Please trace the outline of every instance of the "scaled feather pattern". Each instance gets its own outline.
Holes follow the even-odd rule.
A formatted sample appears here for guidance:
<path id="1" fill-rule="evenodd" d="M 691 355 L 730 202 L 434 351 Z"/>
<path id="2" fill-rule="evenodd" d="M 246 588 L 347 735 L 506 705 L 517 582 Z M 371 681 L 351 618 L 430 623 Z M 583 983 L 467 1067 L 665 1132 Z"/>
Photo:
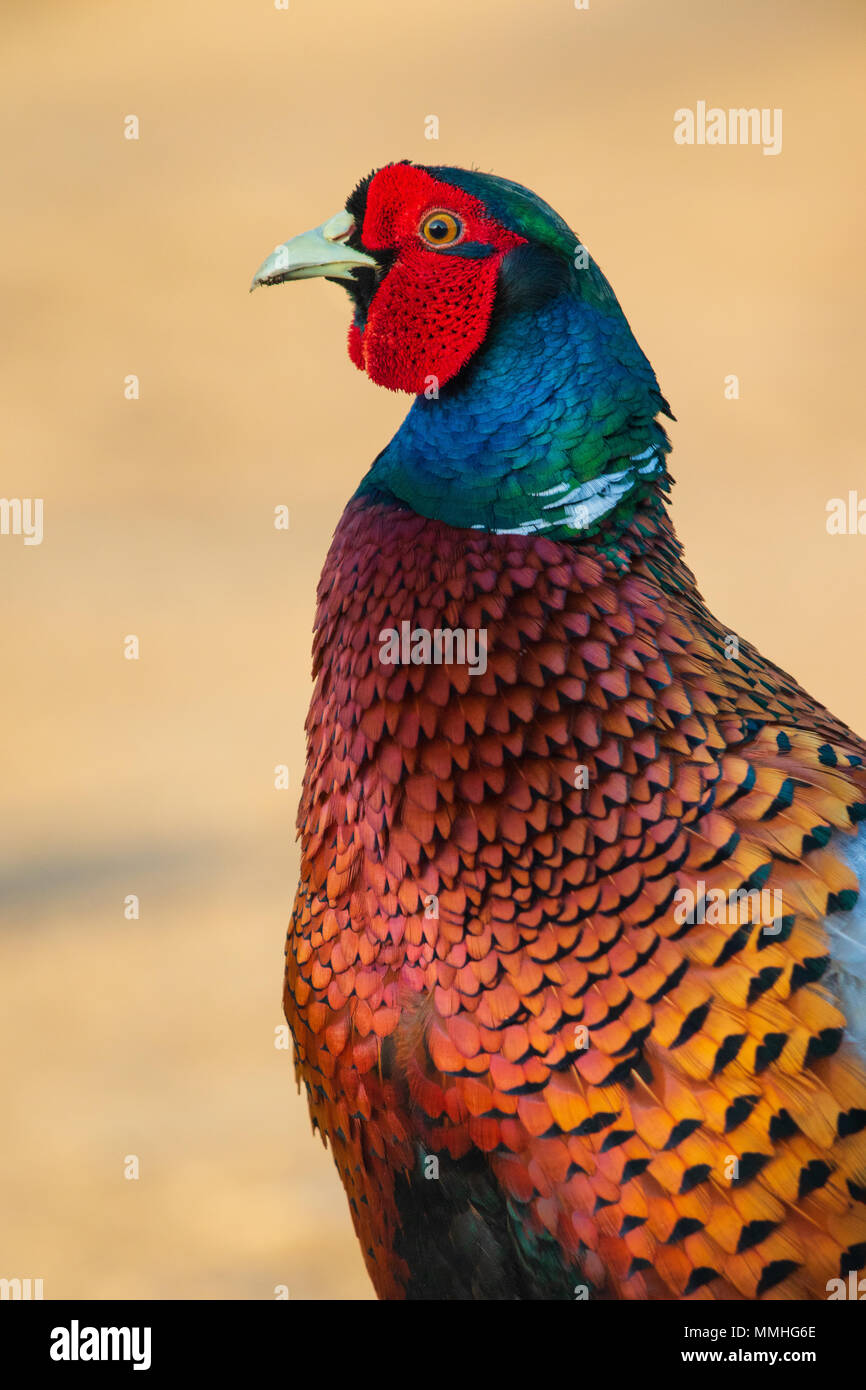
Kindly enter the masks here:
<path id="1" fill-rule="evenodd" d="M 861 819 L 866 815 L 866 749 L 862 740 L 706 610 L 668 518 L 666 404 L 612 292 L 595 265 L 575 266 L 577 238 L 535 194 L 494 176 L 398 164 L 370 176 L 348 200 L 354 249 L 369 260 L 352 280 L 352 359 L 381 383 L 417 396 L 404 425 L 372 467 L 339 522 L 319 586 L 307 763 L 300 812 L 301 878 L 287 942 L 285 1009 L 314 1124 L 332 1149 L 375 1291 L 382 1298 L 573 1299 L 577 1288 L 598 1299 L 826 1299 L 830 1282 L 866 1265 L 866 1099 Z M 383 632 L 484 632 L 485 661 L 383 662 Z M 449 264 L 464 287 L 467 260 L 478 268 L 472 298 L 450 313 Z"/>

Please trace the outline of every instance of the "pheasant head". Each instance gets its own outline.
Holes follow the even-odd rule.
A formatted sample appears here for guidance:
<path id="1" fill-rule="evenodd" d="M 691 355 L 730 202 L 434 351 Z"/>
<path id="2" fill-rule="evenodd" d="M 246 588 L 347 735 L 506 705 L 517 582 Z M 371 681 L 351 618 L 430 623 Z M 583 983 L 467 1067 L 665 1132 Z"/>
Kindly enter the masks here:
<path id="1" fill-rule="evenodd" d="M 533 192 L 504 178 L 447 167 L 423 167 L 404 162 L 385 166 L 362 179 L 341 210 L 322 225 L 279 246 L 257 271 L 252 287 L 319 275 L 344 285 L 352 301 L 349 356 L 375 383 L 417 398 L 400 432 L 377 460 L 364 484 L 383 487 L 422 515 L 460 527 L 568 538 L 619 530 L 631 520 L 638 502 L 669 487 L 665 464 L 668 440 L 656 416 L 671 413 L 611 287 L 576 235 L 553 209 Z"/>

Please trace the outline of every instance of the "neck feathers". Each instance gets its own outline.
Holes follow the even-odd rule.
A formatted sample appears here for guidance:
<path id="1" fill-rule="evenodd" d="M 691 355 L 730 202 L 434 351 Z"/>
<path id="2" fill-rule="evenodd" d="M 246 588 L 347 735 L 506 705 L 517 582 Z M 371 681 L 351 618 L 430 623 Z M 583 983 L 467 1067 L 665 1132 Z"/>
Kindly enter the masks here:
<path id="1" fill-rule="evenodd" d="M 374 464 L 360 491 L 376 488 L 388 492 L 420 514 L 456 527 L 505 534 L 539 534 L 561 539 L 595 536 L 626 527 L 645 498 L 669 487 L 665 459 L 671 445 L 656 416 L 670 413 L 655 377 L 612 293 L 599 294 L 600 272 L 594 267 L 593 294 L 581 296 L 580 271 L 574 271 L 568 288 L 551 294 L 540 279 L 540 295 L 510 292 L 508 279 L 501 290 L 502 302 L 483 348 L 458 377 L 439 390 L 434 379 L 416 400 L 399 431 Z"/>

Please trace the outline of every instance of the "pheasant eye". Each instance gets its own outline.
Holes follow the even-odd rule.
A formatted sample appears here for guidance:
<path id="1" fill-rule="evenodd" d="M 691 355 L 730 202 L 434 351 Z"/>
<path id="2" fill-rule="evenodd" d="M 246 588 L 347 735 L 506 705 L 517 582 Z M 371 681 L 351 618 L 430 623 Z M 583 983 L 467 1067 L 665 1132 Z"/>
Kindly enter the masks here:
<path id="1" fill-rule="evenodd" d="M 436 211 L 428 215 L 423 221 L 420 228 L 420 233 L 423 239 L 430 245 L 439 246 L 452 244 L 459 239 L 463 231 L 463 225 L 460 219 L 448 212 Z"/>

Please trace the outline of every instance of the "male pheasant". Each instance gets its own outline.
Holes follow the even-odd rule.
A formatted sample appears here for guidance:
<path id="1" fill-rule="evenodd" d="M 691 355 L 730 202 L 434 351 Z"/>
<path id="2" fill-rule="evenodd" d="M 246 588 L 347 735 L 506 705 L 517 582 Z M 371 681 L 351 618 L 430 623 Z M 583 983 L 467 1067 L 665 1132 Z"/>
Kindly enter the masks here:
<path id="1" fill-rule="evenodd" d="M 669 440 L 657 417 L 671 413 L 608 283 L 564 221 L 532 191 L 490 174 L 400 162 L 365 177 L 330 222 L 279 247 L 255 275 L 254 286 L 319 275 L 343 284 L 353 301 L 349 355 L 378 384 L 416 396 L 402 427 L 369 469 L 338 524 L 319 585 L 307 762 L 300 813 L 301 877 L 287 944 L 285 1008 L 313 1120 L 334 1153 L 368 1269 L 380 1298 L 821 1299 L 866 1262 L 866 931 L 857 893 L 866 858 L 857 826 L 866 813 L 866 744 L 705 608 L 667 515 Z"/>

